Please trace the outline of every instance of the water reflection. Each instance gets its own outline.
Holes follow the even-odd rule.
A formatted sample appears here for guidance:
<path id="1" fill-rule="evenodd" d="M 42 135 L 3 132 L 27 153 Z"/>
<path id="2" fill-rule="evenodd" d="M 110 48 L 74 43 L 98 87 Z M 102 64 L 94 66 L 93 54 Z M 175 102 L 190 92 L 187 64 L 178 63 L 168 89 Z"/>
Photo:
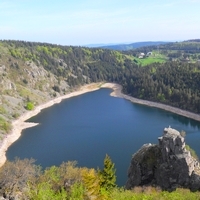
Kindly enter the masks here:
<path id="1" fill-rule="evenodd" d="M 186 126 L 188 126 L 197 130 L 200 129 L 200 122 L 186 117 L 178 115 L 173 114 L 169 112 L 167 112 L 167 116 L 172 118 L 177 121 L 178 121 L 182 124 Z"/>

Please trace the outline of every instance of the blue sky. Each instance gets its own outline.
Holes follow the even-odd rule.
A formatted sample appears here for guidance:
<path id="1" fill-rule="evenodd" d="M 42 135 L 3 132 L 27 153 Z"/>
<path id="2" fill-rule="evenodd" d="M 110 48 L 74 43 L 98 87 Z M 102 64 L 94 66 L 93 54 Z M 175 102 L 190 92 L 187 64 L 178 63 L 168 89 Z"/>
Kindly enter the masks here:
<path id="1" fill-rule="evenodd" d="M 200 38 L 200 0 L 112 0 L 101 0 L 97 1 L 93 0 L 25 0 L 0 0 L 0 39 L 7 39 L 54 43 L 54 44 L 69 45 L 101 44 L 116 43 L 126 43 L 144 41 L 176 41 Z"/>

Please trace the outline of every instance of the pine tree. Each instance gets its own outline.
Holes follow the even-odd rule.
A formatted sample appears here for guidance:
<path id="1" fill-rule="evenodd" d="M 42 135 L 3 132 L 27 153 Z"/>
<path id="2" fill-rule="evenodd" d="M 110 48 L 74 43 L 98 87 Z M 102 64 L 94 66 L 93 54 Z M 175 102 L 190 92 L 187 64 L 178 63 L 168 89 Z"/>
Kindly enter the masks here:
<path id="1" fill-rule="evenodd" d="M 114 164 L 109 156 L 106 153 L 106 156 L 104 160 L 104 168 L 103 170 L 99 170 L 100 182 L 100 186 L 105 189 L 108 190 L 109 190 L 115 187 L 116 186 L 115 182 L 116 184 L 116 177 L 115 172 L 116 174 L 116 169 L 114 168 Z"/>

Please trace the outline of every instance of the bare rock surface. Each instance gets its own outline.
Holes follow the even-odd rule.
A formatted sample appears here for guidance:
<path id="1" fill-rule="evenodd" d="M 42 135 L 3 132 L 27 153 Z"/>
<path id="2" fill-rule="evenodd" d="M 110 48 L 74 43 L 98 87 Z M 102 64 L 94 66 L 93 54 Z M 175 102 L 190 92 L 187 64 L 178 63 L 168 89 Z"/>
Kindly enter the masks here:
<path id="1" fill-rule="evenodd" d="M 150 185 L 155 186 L 160 186 L 162 189 L 170 191 L 180 187 L 188 188 L 192 190 L 200 190 L 200 173 L 199 162 L 195 158 L 191 156 L 190 151 L 186 150 L 185 144 L 185 140 L 178 131 L 169 127 L 164 129 L 163 136 L 158 138 L 159 144 L 155 145 L 149 144 L 143 145 L 140 150 L 133 155 L 130 166 L 128 172 L 128 180 L 126 184 L 126 188 L 130 189 L 136 186 Z"/>

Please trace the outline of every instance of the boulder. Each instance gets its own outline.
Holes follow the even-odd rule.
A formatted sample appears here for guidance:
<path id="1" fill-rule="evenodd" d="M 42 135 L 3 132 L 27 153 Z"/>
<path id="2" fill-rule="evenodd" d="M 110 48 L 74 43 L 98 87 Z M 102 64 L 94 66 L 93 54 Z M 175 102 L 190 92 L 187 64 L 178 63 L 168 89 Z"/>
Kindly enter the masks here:
<path id="1" fill-rule="evenodd" d="M 195 158 L 191 156 L 190 152 L 185 148 L 185 140 L 178 131 L 169 127 L 170 128 L 165 128 L 162 137 L 158 137 L 159 144 L 148 144 L 144 145 L 133 155 L 130 166 L 128 170 L 128 180 L 126 184 L 126 188 L 130 189 L 136 186 L 142 186 L 146 185 L 157 186 L 161 187 L 162 189 L 171 191 L 179 187 L 188 188 L 195 191 L 200 189 L 200 173 L 199 162 Z"/>

